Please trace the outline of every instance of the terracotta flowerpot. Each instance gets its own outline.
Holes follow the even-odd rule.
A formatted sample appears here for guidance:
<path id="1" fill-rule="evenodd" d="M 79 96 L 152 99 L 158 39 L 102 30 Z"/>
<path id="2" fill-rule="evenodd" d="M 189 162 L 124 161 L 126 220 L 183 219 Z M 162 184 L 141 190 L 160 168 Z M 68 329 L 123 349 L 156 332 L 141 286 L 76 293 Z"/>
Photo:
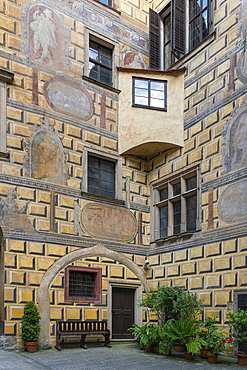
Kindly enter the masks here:
<path id="1" fill-rule="evenodd" d="M 171 350 L 167 353 L 163 353 L 163 356 L 171 356 Z"/>
<path id="2" fill-rule="evenodd" d="M 176 344 L 175 343 L 174 350 L 177 352 L 183 352 L 183 350 L 184 350 L 182 345 Z"/>
<path id="3" fill-rule="evenodd" d="M 194 355 L 190 352 L 184 352 L 185 355 L 185 359 L 188 360 L 194 360 Z"/>
<path id="4" fill-rule="evenodd" d="M 155 346 L 153 346 L 153 352 L 155 353 L 159 352 L 157 350 L 157 347 Z"/>
<path id="5" fill-rule="evenodd" d="M 218 356 L 218 354 L 211 354 L 207 353 L 208 358 L 208 362 L 211 363 L 216 363 Z"/>
<path id="6" fill-rule="evenodd" d="M 206 347 L 204 347 L 200 350 L 201 352 L 201 358 L 207 359 L 208 358 L 207 354 L 208 350 Z"/>
<path id="7" fill-rule="evenodd" d="M 150 346 L 145 347 L 145 351 L 148 352 L 153 352 L 153 345 L 148 345 Z"/>
<path id="8" fill-rule="evenodd" d="M 247 355 L 244 355 L 243 357 L 242 353 L 237 353 L 238 359 L 238 364 L 240 365 L 247 366 Z"/>
<path id="9" fill-rule="evenodd" d="M 27 352 L 28 352 L 32 353 L 37 351 L 38 341 L 34 341 L 36 342 L 26 342 L 25 345 L 26 343 Z"/>

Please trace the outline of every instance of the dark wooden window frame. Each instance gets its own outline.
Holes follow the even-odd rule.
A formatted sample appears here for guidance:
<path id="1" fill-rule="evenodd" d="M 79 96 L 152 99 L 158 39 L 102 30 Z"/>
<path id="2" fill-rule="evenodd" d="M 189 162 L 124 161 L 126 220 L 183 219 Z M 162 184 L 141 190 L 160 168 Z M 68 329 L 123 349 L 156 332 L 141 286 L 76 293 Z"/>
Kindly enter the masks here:
<path id="1" fill-rule="evenodd" d="M 154 110 L 158 110 L 167 111 L 167 80 L 163 80 L 151 79 L 140 77 L 134 77 L 133 75 L 132 80 L 132 106 L 135 107 L 146 108 Z M 151 106 L 150 103 L 150 90 L 151 92 L 150 83 L 153 82 L 164 83 L 164 108 L 156 107 Z M 135 101 L 135 81 L 137 80 L 141 80 L 148 81 L 148 105 L 136 104 Z"/>
<path id="2" fill-rule="evenodd" d="M 92 78 L 94 80 L 109 86 L 112 86 L 113 80 L 112 82 L 113 77 L 112 70 L 112 49 L 109 49 L 111 48 L 105 46 L 99 42 L 98 42 L 91 39 L 89 41 L 89 50 L 90 48 L 90 43 L 92 42 L 98 45 L 98 60 L 96 60 L 92 58 L 89 57 L 89 62 L 93 63 L 97 66 L 98 78 L 99 79 L 95 79 L 91 77 L 89 78 Z M 109 50 L 111 53 L 111 67 L 105 64 L 100 61 L 100 51 L 102 47 Z M 101 81 L 100 78 L 101 74 L 100 73 L 100 67 L 104 67 L 105 68 L 111 72 L 111 78 L 110 76 L 111 83 L 109 84 L 106 83 Z M 90 76 L 90 71 L 89 74 Z"/>
<path id="3" fill-rule="evenodd" d="M 97 304 L 95 303 L 101 304 L 102 302 L 102 269 L 100 268 L 96 268 L 77 266 L 68 266 L 65 268 L 64 285 L 64 301 L 66 302 L 81 303 L 92 303 Z M 81 297 L 74 297 L 69 295 L 69 289 L 70 281 L 69 279 L 70 275 L 70 271 L 74 271 L 84 273 L 92 273 L 96 274 L 94 285 L 94 296 L 93 298 Z"/>
<path id="4" fill-rule="evenodd" d="M 88 157 L 88 173 L 87 177 L 88 185 L 88 193 L 96 195 L 101 196 L 107 197 L 111 199 L 115 199 L 116 195 L 116 165 L 115 161 L 112 161 L 103 157 L 99 157 L 94 155 L 89 154 Z M 90 192 L 89 181 L 89 161 L 91 157 L 95 158 L 101 163 L 102 161 L 109 162 L 114 165 L 114 182 L 113 180 L 114 192 L 113 197 L 102 195 L 101 182 L 101 168 L 99 168 L 98 174 L 99 172 L 98 185 L 98 194 L 96 194 L 92 192 Z M 109 180 L 108 182 L 110 182 Z"/>

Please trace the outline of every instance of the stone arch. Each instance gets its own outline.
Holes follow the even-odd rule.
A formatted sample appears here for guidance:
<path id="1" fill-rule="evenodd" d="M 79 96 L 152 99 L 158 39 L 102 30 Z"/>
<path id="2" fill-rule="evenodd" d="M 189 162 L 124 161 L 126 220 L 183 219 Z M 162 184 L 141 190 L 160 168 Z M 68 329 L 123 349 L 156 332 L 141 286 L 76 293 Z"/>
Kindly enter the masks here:
<path id="1" fill-rule="evenodd" d="M 38 303 L 41 320 L 40 345 L 44 348 L 50 348 L 49 336 L 50 316 L 50 309 L 49 294 L 50 288 L 53 282 L 56 277 L 65 267 L 71 263 L 80 259 L 92 256 L 98 256 L 110 258 L 120 262 L 127 267 L 136 275 L 143 285 L 145 290 L 147 291 L 148 287 L 145 273 L 138 265 L 131 260 L 120 253 L 108 249 L 102 244 L 100 243 L 92 247 L 79 249 L 68 254 L 58 260 L 47 270 L 42 279 L 40 286 L 38 290 Z"/>

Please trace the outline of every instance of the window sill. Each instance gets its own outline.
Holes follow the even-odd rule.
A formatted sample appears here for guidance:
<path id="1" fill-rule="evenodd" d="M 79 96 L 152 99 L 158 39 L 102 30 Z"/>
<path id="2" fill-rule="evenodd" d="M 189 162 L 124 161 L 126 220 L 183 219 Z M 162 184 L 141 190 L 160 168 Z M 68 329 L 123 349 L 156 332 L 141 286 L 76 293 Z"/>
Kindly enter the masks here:
<path id="1" fill-rule="evenodd" d="M 216 35 L 216 31 L 213 31 L 208 37 L 199 44 L 185 55 L 181 58 L 168 69 L 169 70 L 177 69 L 184 65 L 184 64 L 192 58 L 197 54 L 203 49 L 215 40 Z"/>
<path id="2" fill-rule="evenodd" d="M 0 151 L 0 158 L 9 158 L 10 154 L 10 152 L 4 152 Z"/>
<path id="3" fill-rule="evenodd" d="M 111 91 L 119 94 L 121 91 L 113 87 L 98 81 L 91 78 L 87 76 L 82 76 L 82 79 L 86 81 L 94 84 L 103 88 L 107 89 Z"/>
<path id="4" fill-rule="evenodd" d="M 195 233 L 200 231 L 201 230 L 196 230 L 192 232 L 185 232 L 180 234 L 174 235 L 172 235 L 164 239 L 158 239 L 154 241 L 158 246 L 162 245 L 167 242 L 173 243 L 178 241 L 190 239 Z"/>
<path id="5" fill-rule="evenodd" d="M 98 0 L 86 0 L 89 2 L 96 5 L 96 6 L 101 7 L 104 9 L 105 9 L 114 14 L 116 14 L 120 16 L 121 15 L 121 11 L 118 10 L 112 7 L 105 4 Z"/>
<path id="6" fill-rule="evenodd" d="M 132 104 L 132 107 L 138 108 L 149 109 L 153 110 L 157 110 L 165 112 L 167 112 L 167 109 L 165 108 L 161 108 L 148 106 L 144 106 L 136 104 Z"/>
<path id="7" fill-rule="evenodd" d="M 108 204 L 110 203 L 124 206 L 125 205 L 125 201 L 123 200 L 115 199 L 102 196 L 89 193 L 85 192 L 81 192 L 82 197 L 86 199 L 91 200 L 100 201 Z"/>

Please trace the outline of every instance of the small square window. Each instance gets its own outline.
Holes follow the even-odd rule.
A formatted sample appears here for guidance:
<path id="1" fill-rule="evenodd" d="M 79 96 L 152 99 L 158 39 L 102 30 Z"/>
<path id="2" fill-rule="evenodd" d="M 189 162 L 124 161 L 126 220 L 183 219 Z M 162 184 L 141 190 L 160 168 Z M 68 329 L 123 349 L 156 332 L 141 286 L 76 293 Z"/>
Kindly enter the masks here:
<path id="1" fill-rule="evenodd" d="M 68 266 L 65 270 L 65 286 L 64 290 L 65 302 L 86 303 L 101 303 L 102 299 L 101 295 L 102 283 L 102 272 L 100 268 L 94 268 L 75 266 Z"/>
<path id="2" fill-rule="evenodd" d="M 100 2 L 110 7 L 112 7 L 112 0 L 99 0 Z"/>
<path id="3" fill-rule="evenodd" d="M 147 79 L 143 78 L 139 78 L 133 77 L 133 97 L 132 104 L 133 106 L 144 107 L 152 109 L 167 110 L 167 81 Z"/>

